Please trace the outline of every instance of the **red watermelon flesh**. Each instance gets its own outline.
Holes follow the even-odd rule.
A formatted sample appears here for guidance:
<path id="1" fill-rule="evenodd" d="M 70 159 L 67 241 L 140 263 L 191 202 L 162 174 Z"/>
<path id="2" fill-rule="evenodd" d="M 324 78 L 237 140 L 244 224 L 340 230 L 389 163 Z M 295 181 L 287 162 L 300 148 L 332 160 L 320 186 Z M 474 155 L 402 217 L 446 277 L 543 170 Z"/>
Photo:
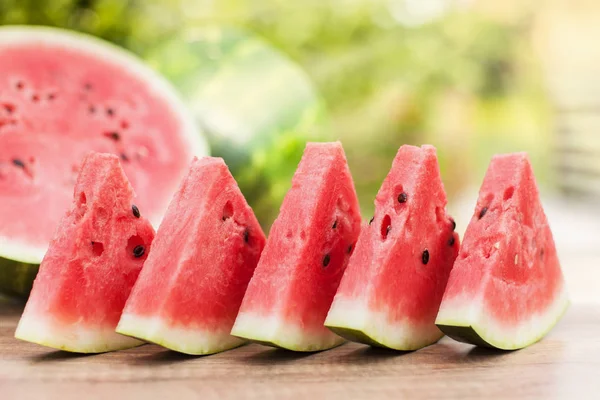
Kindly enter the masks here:
<path id="1" fill-rule="evenodd" d="M 93 153 L 84 159 L 75 187 L 73 204 L 62 219 L 42 263 L 24 312 L 18 325 L 15 336 L 20 339 L 68 351 L 87 353 L 95 353 L 133 347 L 143 342 L 114 333 L 127 298 L 149 252 L 154 235 L 154 231 L 150 223 L 133 203 L 134 193 L 115 155 Z"/>
<path id="2" fill-rule="evenodd" d="M 443 336 L 434 323 L 450 271 L 458 253 L 459 239 L 454 231 L 455 223 L 445 210 L 447 201 L 440 175 L 435 149 L 431 146 L 416 147 L 406 145 L 399 149 L 392 166 L 375 199 L 375 215 L 368 225 L 363 228 L 354 253 L 336 295 L 325 324 L 335 332 L 348 339 L 374 345 L 401 350 L 414 350 L 436 342 Z"/>
<path id="3" fill-rule="evenodd" d="M 337 143 L 308 143 L 292 182 L 292 186 L 284 200 L 278 217 L 272 226 L 266 246 L 246 293 L 232 332 L 236 336 L 262 343 L 298 351 L 313 351 L 326 349 L 342 343 L 342 339 L 325 328 L 323 324 L 332 300 L 359 234 L 360 224 L 359 207 L 352 179 L 341 144 Z"/>
<path id="4" fill-rule="evenodd" d="M 509 350 L 524 347 L 540 339 L 550 330 L 567 308 L 568 302 L 566 289 L 551 231 L 540 201 L 534 174 L 527 155 L 522 153 L 495 156 L 492 160 L 481 188 L 473 216 L 465 234 L 464 242 L 448 283 L 436 322 L 440 329 L 453 338 L 479 345 Z"/>
<path id="5" fill-rule="evenodd" d="M 209 354 L 229 349 L 241 345 L 244 341 L 229 335 L 249 281 L 257 264 L 266 240 L 258 222 L 222 159 L 206 157 L 194 160 L 187 176 L 172 200 L 153 245 L 153 249 L 128 301 L 117 329 L 118 332 L 156 343 L 176 351 L 191 354 Z"/>
<path id="6" fill-rule="evenodd" d="M 2 27 L 0 34 L 0 257 L 39 264 L 64 210 L 68 207 L 81 160 L 90 150 L 118 155 L 128 178 L 138 194 L 138 205 L 153 223 L 160 221 L 177 181 L 182 177 L 193 153 L 205 153 L 205 146 L 190 117 L 170 86 L 160 77 L 127 52 L 92 37 L 49 28 Z"/>

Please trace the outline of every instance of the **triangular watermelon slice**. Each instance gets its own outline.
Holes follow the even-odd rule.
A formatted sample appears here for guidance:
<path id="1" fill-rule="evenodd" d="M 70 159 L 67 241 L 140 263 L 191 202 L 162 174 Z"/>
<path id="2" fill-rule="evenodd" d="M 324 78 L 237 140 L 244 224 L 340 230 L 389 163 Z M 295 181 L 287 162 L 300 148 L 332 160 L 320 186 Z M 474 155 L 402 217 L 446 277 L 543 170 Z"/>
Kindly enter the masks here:
<path id="1" fill-rule="evenodd" d="M 326 329 L 323 323 L 357 239 L 360 227 L 359 207 L 352 179 L 341 144 L 337 143 L 308 143 L 292 182 L 292 186 L 284 200 L 278 217 L 272 226 L 267 244 L 247 291 L 232 331 L 233 335 L 258 342 L 297 351 L 314 351 L 327 349 L 342 343 L 343 339 Z"/>
<path id="2" fill-rule="evenodd" d="M 154 235 L 152 226 L 133 203 L 134 192 L 121 167 L 118 157 L 106 154 L 92 153 L 84 159 L 75 187 L 73 204 L 62 220 L 43 260 L 25 309 L 17 328 L 15 336 L 20 339 L 64 350 L 85 353 L 95 353 L 127 348 L 142 344 L 140 341 L 120 335 L 114 332 L 126 301 L 148 254 Z"/>
<path id="3" fill-rule="evenodd" d="M 193 161 L 187 176 L 172 200 L 153 245 L 153 249 L 125 307 L 117 332 L 153 342 L 173 350 L 190 354 L 209 354 L 240 346 L 244 341 L 229 335 L 249 281 L 257 264 L 266 240 L 258 222 L 222 158 L 205 157 Z"/>
<path id="4" fill-rule="evenodd" d="M 568 306 L 567 292 L 549 225 L 540 202 L 536 181 L 527 155 L 523 153 L 495 156 L 492 160 L 481 188 L 474 214 L 465 234 L 464 242 L 448 283 L 436 322 L 439 328 L 454 339 L 478 345 L 508 350 L 522 348 L 541 339 L 558 321 Z"/>
<path id="5" fill-rule="evenodd" d="M 416 147 L 406 145 L 399 149 L 392 166 L 375 199 L 375 215 L 368 225 L 363 228 L 355 252 L 345 273 L 326 321 L 325 325 L 338 334 L 348 339 L 368 344 L 400 350 L 414 350 L 436 342 L 443 336 L 434 323 L 451 268 L 458 253 L 459 241 L 458 236 L 454 231 L 455 223 L 445 210 L 447 201 L 440 175 L 435 149 L 431 146 Z"/>

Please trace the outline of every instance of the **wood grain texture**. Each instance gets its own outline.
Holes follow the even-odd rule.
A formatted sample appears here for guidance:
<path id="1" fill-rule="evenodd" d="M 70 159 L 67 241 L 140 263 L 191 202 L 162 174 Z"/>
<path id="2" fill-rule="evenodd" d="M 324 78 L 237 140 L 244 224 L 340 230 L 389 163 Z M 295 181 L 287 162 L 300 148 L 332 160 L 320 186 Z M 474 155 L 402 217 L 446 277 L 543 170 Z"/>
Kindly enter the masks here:
<path id="1" fill-rule="evenodd" d="M 77 355 L 53 350 L 16 340 L 13 336 L 21 307 L 0 304 L 0 399 L 107 399 L 112 398 L 213 399 L 359 399 L 434 399 L 555 399 L 600 399 L 600 305 L 573 305 L 555 329 L 541 342 L 518 352 L 502 352 L 477 348 L 444 338 L 437 344 L 415 352 L 401 353 L 372 348 L 356 344 L 346 344 L 330 351 L 312 354 L 299 354 L 250 344 L 218 355 L 199 357 L 184 356 L 153 345 L 147 345 L 125 351 L 95 355 Z"/>

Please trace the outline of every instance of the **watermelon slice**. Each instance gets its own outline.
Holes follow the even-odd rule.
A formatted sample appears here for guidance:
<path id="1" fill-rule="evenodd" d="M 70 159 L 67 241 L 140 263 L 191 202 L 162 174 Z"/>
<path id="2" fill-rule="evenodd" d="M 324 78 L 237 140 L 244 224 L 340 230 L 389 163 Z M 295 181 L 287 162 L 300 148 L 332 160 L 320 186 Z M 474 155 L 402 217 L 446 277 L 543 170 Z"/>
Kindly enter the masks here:
<path id="1" fill-rule="evenodd" d="M 69 204 L 81 160 L 90 150 L 119 155 L 128 178 L 139 196 L 138 205 L 155 225 L 160 221 L 179 180 L 183 175 L 193 154 L 206 154 L 207 149 L 190 116 L 170 85 L 162 78 L 129 53 L 92 37 L 51 28 L 31 27 L 1 27 L 0 32 L 0 266 L 0 287 L 20 293 L 27 292 L 37 264 L 41 261 L 60 219 Z"/>
<path id="2" fill-rule="evenodd" d="M 230 335 L 231 330 L 245 291 L 258 261 L 266 240 L 258 222 L 222 159 L 206 157 L 192 162 L 190 170 L 173 199 L 154 241 L 153 250 L 128 301 L 118 326 L 117 332 L 153 342 L 173 350 L 189 354 L 209 354 L 237 347 L 245 342 Z"/>
<path id="3" fill-rule="evenodd" d="M 315 351 L 327 349 L 342 343 L 343 339 L 326 329 L 323 323 L 357 239 L 360 227 L 359 207 L 352 179 L 341 144 L 337 143 L 308 143 L 292 182 L 292 186 L 284 200 L 278 217 L 272 226 L 267 244 L 246 293 L 232 331 L 232 335 L 269 345 L 300 351 Z"/>
<path id="4" fill-rule="evenodd" d="M 129 348 L 143 343 L 137 340 L 119 335 L 114 332 L 127 298 L 147 256 L 154 236 L 154 231 L 150 223 L 133 203 L 134 192 L 125 175 L 116 155 L 92 153 L 83 162 L 75 187 L 73 204 L 63 218 L 44 258 L 25 309 L 17 328 L 15 336 L 20 339 L 72 352 L 94 353 Z"/>
<path id="5" fill-rule="evenodd" d="M 459 239 L 454 231 L 455 223 L 445 210 L 447 201 L 439 170 L 435 148 L 431 146 L 416 147 L 406 145 L 399 149 L 392 166 L 375 199 L 375 216 L 363 229 L 347 270 L 344 275 L 325 323 L 331 330 L 348 339 L 372 345 L 400 350 L 414 350 L 434 343 L 444 336 L 435 325 L 435 320 L 451 268 L 458 253 Z"/>
<path id="6" fill-rule="evenodd" d="M 508 350 L 522 348 L 539 340 L 556 324 L 568 306 L 567 293 L 551 232 L 540 201 L 534 174 L 526 153 L 495 156 L 492 160 L 481 189 L 474 214 L 465 234 L 464 242 L 448 283 L 436 322 L 439 328 L 448 335 L 458 340 L 478 345 Z"/>

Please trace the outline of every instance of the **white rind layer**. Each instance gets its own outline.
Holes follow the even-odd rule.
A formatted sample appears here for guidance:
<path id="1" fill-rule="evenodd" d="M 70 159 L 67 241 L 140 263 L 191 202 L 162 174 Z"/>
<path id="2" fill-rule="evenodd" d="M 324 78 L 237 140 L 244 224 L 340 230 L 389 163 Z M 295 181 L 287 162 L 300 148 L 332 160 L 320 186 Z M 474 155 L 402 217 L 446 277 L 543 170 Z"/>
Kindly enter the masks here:
<path id="1" fill-rule="evenodd" d="M 134 337 L 157 344 L 166 348 L 179 352 L 192 355 L 205 355 L 217 353 L 243 345 L 245 341 L 230 335 L 229 331 L 213 331 L 209 332 L 201 329 L 189 328 L 180 328 L 167 325 L 164 320 L 158 317 L 143 317 L 130 314 L 123 314 L 117 327 L 116 331 L 121 334 Z"/>
<path id="2" fill-rule="evenodd" d="M 335 334 L 324 329 L 319 333 L 309 334 L 299 326 L 283 320 L 276 316 L 265 316 L 250 312 L 239 312 L 231 333 L 232 335 L 264 344 L 284 348 L 289 350 L 305 352 L 318 351 L 329 349 L 337 346 L 343 343 L 344 339 Z"/>
<path id="3" fill-rule="evenodd" d="M 568 294 L 564 284 L 559 293 L 555 296 L 555 300 L 544 312 L 533 314 L 529 320 L 521 322 L 517 325 L 510 325 L 495 319 L 483 310 L 481 300 L 473 300 L 470 296 L 457 297 L 443 300 L 436 321 L 437 325 L 464 327 L 469 327 L 486 342 L 495 347 L 506 350 L 512 350 L 522 348 L 538 341 L 549 332 L 565 312 L 569 304 Z"/>
<path id="4" fill-rule="evenodd" d="M 110 63 L 120 67 L 129 72 L 140 80 L 147 83 L 149 88 L 160 98 L 164 99 L 170 106 L 170 111 L 182 123 L 182 135 L 187 139 L 189 148 L 194 155 L 201 156 L 209 154 L 207 142 L 199 131 L 192 114 L 184 104 L 173 86 L 163 77 L 131 53 L 115 45 L 89 35 L 55 28 L 38 26 L 5 26 L 0 28 L 0 48 L 13 47 L 35 44 L 71 49 L 98 59 L 105 63 Z M 8 237 L 0 236 L 0 257 L 26 263 L 39 264 L 45 254 L 47 247 L 32 246 L 25 243 L 17 242 Z M 148 218 L 156 229 L 160 223 L 163 215 L 149 215 Z M 168 205 L 169 197 L 165 197 L 164 211 Z M 175 186 L 179 180 L 175 176 L 173 181 Z M 183 177 L 183 169 L 179 178 Z"/>
<path id="5" fill-rule="evenodd" d="M 387 310 L 375 311 L 369 308 L 365 298 L 353 299 L 336 296 L 325 322 L 326 327 L 352 330 L 361 332 L 380 345 L 393 349 L 405 351 L 416 350 L 437 342 L 444 334 L 432 323 L 416 324 L 407 320 L 390 322 Z"/>
<path id="6" fill-rule="evenodd" d="M 25 313 L 18 324 L 15 337 L 22 340 L 61 350 L 80 353 L 99 353 L 125 349 L 135 347 L 144 344 L 144 342 L 128 337 L 120 335 L 114 332 L 114 327 L 94 327 L 88 326 L 82 323 L 68 325 L 57 322 L 46 316 Z"/>

